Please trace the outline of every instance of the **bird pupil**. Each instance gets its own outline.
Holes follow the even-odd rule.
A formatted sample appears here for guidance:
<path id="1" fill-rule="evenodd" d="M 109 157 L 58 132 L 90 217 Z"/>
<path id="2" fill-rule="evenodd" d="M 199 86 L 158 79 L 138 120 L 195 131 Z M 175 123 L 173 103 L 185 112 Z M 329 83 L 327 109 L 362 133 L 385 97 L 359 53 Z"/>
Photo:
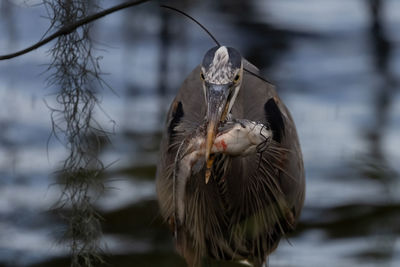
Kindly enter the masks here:
<path id="1" fill-rule="evenodd" d="M 239 77 L 239 75 L 236 75 L 234 78 L 235 81 L 238 81 Z"/>

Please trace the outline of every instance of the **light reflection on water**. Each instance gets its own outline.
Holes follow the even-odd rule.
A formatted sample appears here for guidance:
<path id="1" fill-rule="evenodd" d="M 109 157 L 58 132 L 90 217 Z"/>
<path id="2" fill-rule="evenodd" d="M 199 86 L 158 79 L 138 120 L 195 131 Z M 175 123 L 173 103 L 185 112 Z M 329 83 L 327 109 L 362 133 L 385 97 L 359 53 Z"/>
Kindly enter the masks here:
<path id="1" fill-rule="evenodd" d="M 400 170 L 400 98 L 397 75 L 400 71 L 400 55 L 398 29 L 400 22 L 398 1 L 384 1 L 384 36 L 372 31 L 366 1 L 351 1 L 272 0 L 268 1 L 247 1 L 246 12 L 256 13 L 237 18 L 222 14 L 217 4 L 213 12 L 208 13 L 206 4 L 192 7 L 190 12 L 206 25 L 223 43 L 235 46 L 277 84 L 279 92 L 296 121 L 304 155 L 307 178 L 307 193 L 304 211 L 298 230 L 290 239 L 291 246 L 284 239 L 270 260 L 272 266 L 394 266 L 400 265 L 399 223 L 400 206 L 398 174 Z M 158 36 L 162 25 L 156 6 L 149 5 L 110 16 L 95 25 L 96 39 L 110 47 L 102 54 L 102 70 L 110 74 L 105 77 L 116 93 L 101 89 L 102 107 L 107 114 L 97 109 L 98 120 L 108 129 L 114 129 L 113 144 L 105 149 L 102 159 L 106 165 L 113 163 L 107 171 L 109 189 L 97 204 L 104 217 L 105 242 L 114 256 L 108 261 L 116 266 L 129 266 L 122 262 L 135 262 L 135 266 L 160 266 L 182 266 L 182 261 L 174 255 L 169 233 L 158 218 L 153 183 L 158 143 L 166 107 L 182 80 L 201 59 L 202 55 L 212 44 L 206 35 L 177 15 L 168 14 L 171 36 L 168 44 Z M 65 254 L 66 248 L 57 244 L 57 234 L 62 226 L 58 219 L 47 212 L 60 193 L 52 174 L 66 154 L 56 141 L 51 141 L 47 151 L 46 144 L 50 129 L 50 116 L 41 98 L 52 104 L 53 99 L 47 95 L 55 89 L 44 87 L 43 63 L 48 63 L 44 48 L 18 59 L 0 63 L 0 127 L 0 265 L 23 266 L 48 260 Z M 5 21 L 17 21 L 15 35 L 0 39 L 0 53 L 34 42 L 45 31 L 46 21 L 38 18 L 43 11 L 39 8 L 23 8 L 11 5 L 7 16 L 0 17 L 0 32 L 9 32 Z M 166 69 L 159 69 L 159 60 L 167 60 Z M 165 95 L 158 96 L 160 85 L 165 86 Z M 45 266 L 62 266 L 62 259 Z M 383 52 L 376 48 L 389 41 Z M 168 57 L 160 59 L 160 51 Z M 142 27 L 143 19 L 149 27 Z"/>

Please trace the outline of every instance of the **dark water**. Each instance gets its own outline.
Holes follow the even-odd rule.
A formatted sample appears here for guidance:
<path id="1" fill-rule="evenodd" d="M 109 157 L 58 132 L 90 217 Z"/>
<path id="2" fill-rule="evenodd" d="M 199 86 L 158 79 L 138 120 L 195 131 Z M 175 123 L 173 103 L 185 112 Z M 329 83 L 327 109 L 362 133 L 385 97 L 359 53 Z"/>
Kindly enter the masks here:
<path id="1" fill-rule="evenodd" d="M 400 164 L 400 102 L 399 85 L 400 63 L 400 2 L 395 0 L 378 1 L 346 0 L 299 0 L 209 1 L 172 3 L 199 19 L 224 44 L 235 47 L 248 59 L 261 69 L 262 73 L 278 85 L 278 91 L 293 115 L 300 135 L 307 175 L 307 197 L 298 230 L 289 238 L 290 244 L 284 240 L 270 259 L 271 266 L 333 266 L 400 266 Z M 106 183 L 109 188 L 96 205 L 104 220 L 103 224 L 106 261 L 112 266 L 186 266 L 174 252 L 170 234 L 159 216 L 155 197 L 154 180 L 158 144 L 166 108 L 184 78 L 201 60 L 204 52 L 213 45 L 210 39 L 194 25 L 178 15 L 159 10 L 156 4 L 146 4 L 107 17 L 95 24 L 93 30 L 99 48 L 107 50 L 96 52 L 103 57 L 100 68 L 109 74 L 104 77 L 118 95 L 106 89 L 99 90 L 104 111 L 96 110 L 97 118 L 105 128 L 115 129 L 111 144 L 103 149 L 101 158 L 106 165 L 113 163 L 106 173 Z M 50 45 L 22 57 L 0 63 L 0 266 L 68 266 L 67 248 L 58 242 L 63 223 L 48 211 L 60 194 L 58 186 L 50 186 L 57 180 L 53 174 L 66 156 L 64 148 L 53 139 L 46 149 L 47 139 L 50 133 L 50 116 L 43 99 L 51 104 L 55 102 L 51 94 L 55 89 L 45 87 L 46 74 L 41 74 L 49 62 L 46 52 Z M 39 16 L 45 14 L 42 6 L 26 7 L 23 2 L 2 0 L 0 4 L 0 55 L 26 46 L 40 38 L 49 22 Z M 377 13 L 373 7 L 379 1 L 381 5 Z"/>

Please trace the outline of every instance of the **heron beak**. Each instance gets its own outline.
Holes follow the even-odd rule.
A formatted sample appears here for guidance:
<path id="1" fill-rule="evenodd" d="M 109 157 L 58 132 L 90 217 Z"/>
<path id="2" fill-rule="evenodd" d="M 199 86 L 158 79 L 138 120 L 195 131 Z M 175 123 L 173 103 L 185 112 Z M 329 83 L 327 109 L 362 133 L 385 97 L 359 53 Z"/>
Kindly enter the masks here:
<path id="1" fill-rule="evenodd" d="M 229 102 L 229 96 L 230 88 L 229 84 L 218 85 L 214 84 L 209 84 L 207 87 L 207 125 L 206 148 L 205 154 L 206 166 L 206 174 L 205 181 L 207 185 L 211 174 L 211 169 L 213 162 L 213 157 L 210 157 L 211 152 L 217 132 L 218 126 L 221 121 L 225 120 L 228 112 Z"/>

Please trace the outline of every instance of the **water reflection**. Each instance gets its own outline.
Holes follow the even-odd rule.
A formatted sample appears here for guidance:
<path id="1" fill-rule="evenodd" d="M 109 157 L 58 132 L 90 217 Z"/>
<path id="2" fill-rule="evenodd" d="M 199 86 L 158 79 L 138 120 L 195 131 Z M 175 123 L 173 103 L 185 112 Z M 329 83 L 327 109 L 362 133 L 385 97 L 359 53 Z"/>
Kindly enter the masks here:
<path id="1" fill-rule="evenodd" d="M 378 213 L 375 226 L 366 234 L 377 235 L 376 250 L 369 250 L 359 254 L 360 258 L 367 258 L 389 259 L 394 257 L 395 253 L 395 246 L 399 230 L 397 226 L 387 226 L 385 222 L 393 222 L 398 219 L 394 214 L 399 213 L 398 206 L 394 204 L 393 194 L 399 193 L 391 190 L 394 183 L 397 182 L 398 176 L 396 172 L 390 165 L 386 158 L 387 157 L 383 147 L 383 143 L 389 127 L 389 116 L 391 115 L 393 100 L 395 96 L 398 84 L 390 66 L 394 48 L 385 31 L 383 8 L 384 2 L 380 0 L 370 0 L 369 3 L 371 21 L 370 26 L 370 36 L 373 59 L 376 75 L 376 88 L 371 97 L 372 101 L 371 105 L 374 117 L 371 118 L 372 122 L 368 129 L 363 129 L 362 132 L 366 132 L 364 138 L 366 139 L 368 150 L 366 154 L 361 156 L 361 162 L 357 164 L 360 167 L 361 175 L 367 179 L 373 179 L 378 180 L 381 184 L 383 190 L 380 192 L 385 195 L 386 200 L 384 204 L 374 210 L 370 211 L 370 214 Z M 386 216 L 386 220 L 381 219 Z"/>
<path id="2" fill-rule="evenodd" d="M 399 117 L 398 72 L 399 46 L 389 29 L 400 25 L 400 17 L 387 19 L 385 10 L 400 8 L 399 2 L 393 0 L 337 1 L 298 0 L 297 5 L 290 0 L 211 1 L 175 1 L 170 3 L 191 13 L 208 27 L 222 43 L 236 47 L 267 76 L 278 83 L 278 89 L 295 118 L 303 147 L 308 182 L 306 205 L 298 229 L 290 239 L 292 247 L 284 240 L 269 261 L 273 266 L 396 266 L 400 263 L 398 242 L 400 205 L 398 181 L 399 167 L 392 163 L 400 160 L 398 149 L 387 150 L 390 136 L 398 137 L 399 125 L 393 123 L 393 118 Z M 174 253 L 171 237 L 158 212 L 153 183 L 158 146 L 166 108 L 183 79 L 201 59 L 204 52 L 213 44 L 207 36 L 183 17 L 149 4 L 127 10 L 100 21 L 96 27 L 96 41 L 106 45 L 102 65 L 107 81 L 119 95 L 103 90 L 103 108 L 109 116 L 98 115 L 98 122 L 108 126 L 112 118 L 116 123 L 112 144 L 104 147 L 100 158 L 109 166 L 104 176 L 107 188 L 104 197 L 98 201 L 97 208 L 103 217 L 104 241 L 108 245 L 106 259 L 111 266 L 184 266 L 184 261 Z M 50 160 L 46 156 L 46 144 L 49 114 L 38 100 L 33 108 L 30 104 L 33 91 L 41 97 L 45 95 L 40 65 L 46 58 L 44 51 L 38 51 L 21 59 L 0 64 L 0 91 L 2 95 L 0 122 L 1 179 L 0 210 L 1 229 L 7 229 L 7 235 L 0 239 L 0 266 L 67 266 L 66 248 L 57 245 L 57 230 L 63 227 L 61 222 L 46 212 L 57 198 L 58 189 L 46 189 L 55 179 L 48 176 L 64 156 L 63 148 L 52 142 L 49 148 Z M 23 45 L 35 41 L 45 30 L 45 20 L 34 29 L 29 26 L 44 12 L 39 8 L 21 8 L 3 0 L 1 6 L 0 29 L 8 33 L 0 41 L 1 51 L 10 50 L 15 46 L 14 40 L 21 35 Z M 19 175 L 25 176 L 26 183 L 19 187 L 12 184 Z M 24 79 L 10 79 L 20 75 L 21 68 L 27 72 Z M 343 18 L 342 11 L 357 14 Z M 44 244 L 40 251 L 33 244 Z"/>
<path id="3" fill-rule="evenodd" d="M 390 183 L 395 179 L 397 175 L 386 160 L 386 156 L 383 150 L 383 141 L 388 129 L 389 118 L 392 110 L 392 100 L 394 99 L 398 85 L 396 78 L 391 69 L 391 61 L 393 54 L 393 45 L 386 35 L 382 11 L 384 3 L 380 0 L 370 0 L 369 4 L 371 16 L 370 35 L 373 60 L 377 85 L 374 94 L 371 98 L 373 101 L 372 106 L 374 117 L 372 124 L 366 131 L 367 133 L 365 137 L 368 144 L 369 152 L 366 156 L 366 161 L 364 166 L 369 166 L 363 174 L 368 178 L 377 179 L 387 186 L 385 187 L 390 187 Z"/>

